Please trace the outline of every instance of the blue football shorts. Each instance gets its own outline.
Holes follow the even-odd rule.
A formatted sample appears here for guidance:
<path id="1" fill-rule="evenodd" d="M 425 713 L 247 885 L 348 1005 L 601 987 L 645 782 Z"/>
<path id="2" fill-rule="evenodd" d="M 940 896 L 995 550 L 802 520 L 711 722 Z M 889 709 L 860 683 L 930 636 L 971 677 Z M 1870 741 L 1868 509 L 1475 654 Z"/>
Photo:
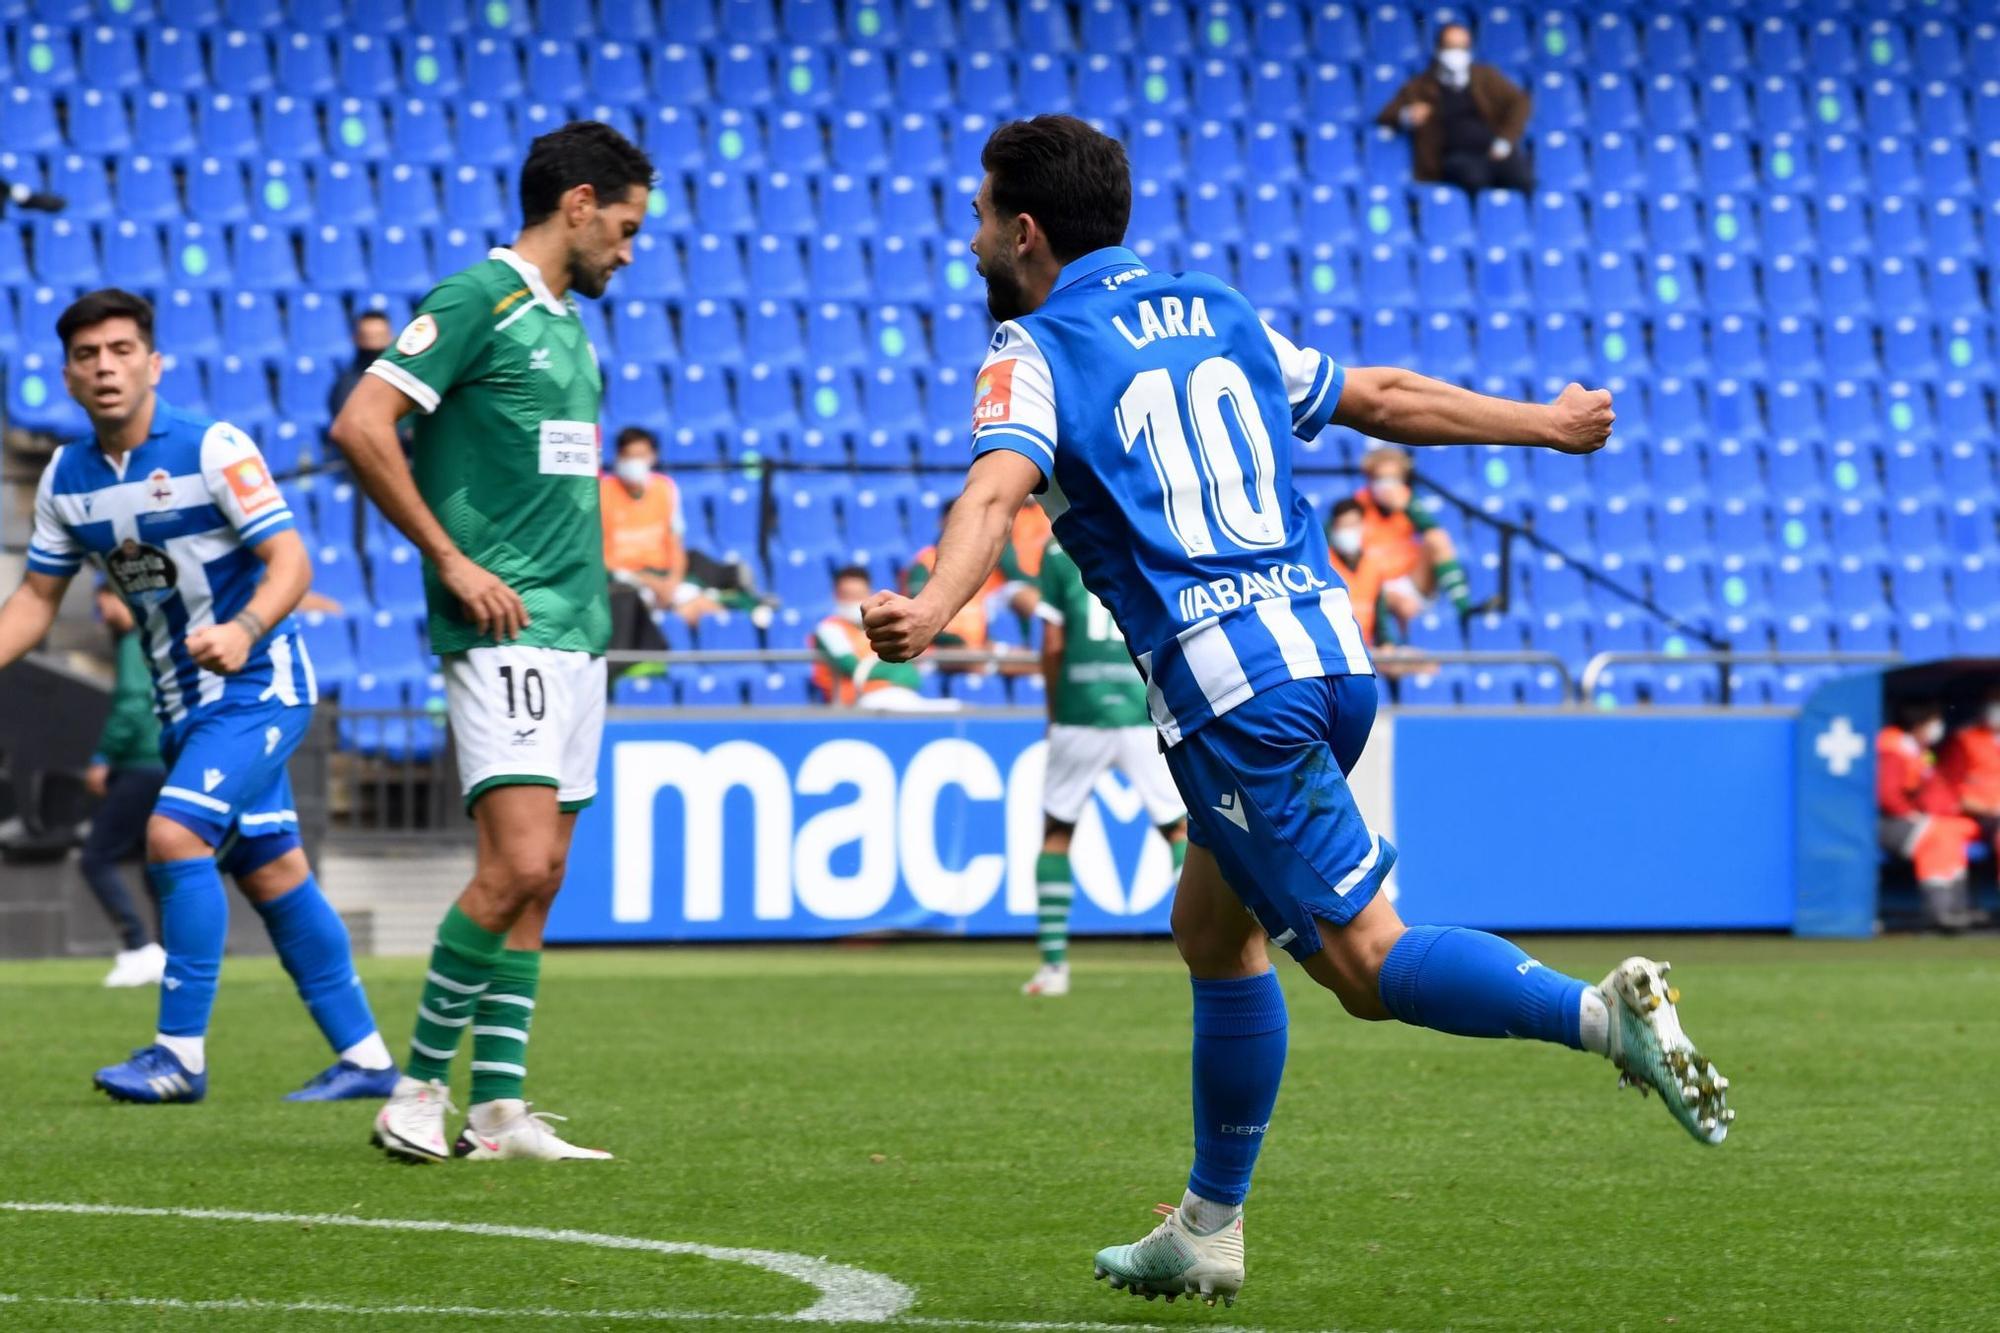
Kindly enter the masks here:
<path id="1" fill-rule="evenodd" d="M 201 836 L 210 846 L 220 848 L 231 832 L 244 842 L 284 834 L 296 839 L 298 820 L 286 763 L 305 735 L 314 711 L 308 706 L 285 705 L 273 700 L 247 704 L 227 698 L 195 711 L 162 731 L 161 748 L 169 772 L 155 809 Z"/>
<path id="2" fill-rule="evenodd" d="M 1302 961 L 1321 950 L 1319 922 L 1343 927 L 1372 900 L 1397 858 L 1393 845 L 1367 827 L 1346 778 L 1363 751 L 1377 708 L 1377 682 L 1373 676 L 1347 675 L 1294 680 L 1263 691 L 1211 722 L 1167 752 L 1168 765 L 1189 809 L 1189 840 L 1213 853 L 1226 879 L 1275 944 Z"/>

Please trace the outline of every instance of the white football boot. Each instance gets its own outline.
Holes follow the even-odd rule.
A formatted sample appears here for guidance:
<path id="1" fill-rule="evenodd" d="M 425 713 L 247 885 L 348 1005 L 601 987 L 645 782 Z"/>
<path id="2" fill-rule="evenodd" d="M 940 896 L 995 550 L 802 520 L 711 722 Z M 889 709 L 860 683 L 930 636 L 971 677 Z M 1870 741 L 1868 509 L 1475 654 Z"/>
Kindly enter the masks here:
<path id="1" fill-rule="evenodd" d="M 1023 985 L 1022 994 L 1030 996 L 1059 997 L 1069 994 L 1070 981 L 1068 964 L 1043 964 L 1028 982 Z"/>
<path id="2" fill-rule="evenodd" d="M 1609 1056 L 1622 1073 L 1618 1084 L 1658 1092 L 1670 1113 L 1697 1141 L 1713 1146 L 1723 1142 L 1736 1115 L 1725 1102 L 1729 1083 L 1686 1037 L 1678 1018 L 1679 991 L 1664 980 L 1672 965 L 1636 956 L 1624 960 L 1597 988 L 1611 1009 Z"/>
<path id="3" fill-rule="evenodd" d="M 405 1075 L 398 1080 L 394 1091 L 376 1115 L 371 1142 L 393 1156 L 412 1162 L 450 1161 L 451 1155 L 445 1131 L 447 1115 L 455 1111 L 446 1085 L 440 1081 L 423 1081 Z"/>
<path id="4" fill-rule="evenodd" d="M 1150 1300 L 1163 1294 L 1170 1303 L 1183 1293 L 1213 1306 L 1218 1299 L 1232 1307 L 1243 1285 L 1245 1273 L 1242 1213 L 1221 1228 L 1204 1236 L 1194 1230 L 1178 1206 L 1162 1203 L 1154 1209 L 1163 1219 L 1149 1235 L 1134 1243 L 1099 1250 L 1094 1263 L 1094 1277 L 1109 1280 L 1113 1289 L 1124 1289 Z"/>
<path id="5" fill-rule="evenodd" d="M 457 1156 L 471 1161 L 517 1159 L 550 1161 L 573 1160 L 613 1160 L 613 1153 L 569 1144 L 553 1130 L 547 1122 L 566 1120 L 564 1116 L 528 1111 L 529 1104 L 517 1099 L 503 1099 L 475 1109 L 475 1114 L 461 1132 L 453 1150 Z"/>
<path id="6" fill-rule="evenodd" d="M 102 984 L 107 988 L 136 988 L 158 985 L 164 977 L 167 955 L 159 943 L 148 943 L 136 949 L 119 951 L 114 957 L 114 966 Z"/>

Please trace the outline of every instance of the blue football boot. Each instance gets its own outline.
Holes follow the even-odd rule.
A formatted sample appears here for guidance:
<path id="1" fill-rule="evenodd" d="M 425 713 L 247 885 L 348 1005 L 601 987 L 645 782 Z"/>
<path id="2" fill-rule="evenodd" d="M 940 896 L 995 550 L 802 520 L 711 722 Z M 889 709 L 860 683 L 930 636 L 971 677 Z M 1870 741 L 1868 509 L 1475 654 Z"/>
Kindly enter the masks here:
<path id="1" fill-rule="evenodd" d="M 384 1069 L 370 1070 L 343 1059 L 316 1075 L 300 1089 L 286 1095 L 285 1100 L 295 1102 L 323 1102 L 366 1099 L 381 1100 L 388 1098 L 395 1090 L 400 1072 L 392 1065 Z"/>
<path id="2" fill-rule="evenodd" d="M 206 1073 L 191 1073 L 169 1049 L 157 1044 L 135 1051 L 129 1060 L 97 1070 L 93 1084 L 115 1100 L 136 1103 L 198 1102 L 204 1099 L 207 1089 Z"/>

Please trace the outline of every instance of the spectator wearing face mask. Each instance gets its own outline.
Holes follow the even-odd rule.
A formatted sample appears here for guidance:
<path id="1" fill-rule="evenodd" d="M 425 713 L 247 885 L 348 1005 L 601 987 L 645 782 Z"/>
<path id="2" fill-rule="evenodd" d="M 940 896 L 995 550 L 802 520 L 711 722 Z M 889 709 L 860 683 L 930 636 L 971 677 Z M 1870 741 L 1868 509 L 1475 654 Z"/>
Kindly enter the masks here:
<path id="1" fill-rule="evenodd" d="M 1382 561 L 1368 552 L 1365 546 L 1367 523 L 1362 505 L 1354 498 L 1343 498 L 1332 507 L 1328 536 L 1334 569 L 1348 588 L 1353 610 L 1366 642 L 1372 647 L 1376 644 L 1376 626 L 1383 588 Z"/>
<path id="2" fill-rule="evenodd" d="M 1533 175 L 1522 144 L 1531 108 L 1530 96 L 1496 68 L 1473 62 L 1471 31 L 1465 25 L 1453 23 L 1440 30 L 1432 66 L 1408 80 L 1378 116 L 1378 125 L 1406 130 L 1412 138 L 1413 174 L 1417 180 L 1449 182 L 1471 193 L 1487 189 L 1533 190 Z"/>
<path id="3" fill-rule="evenodd" d="M 1975 924 L 1967 881 L 1968 845 L 1980 836 L 1979 823 L 1962 812 L 1959 796 L 1937 769 L 1933 753 L 1946 734 L 1942 707 L 1936 700 L 1914 699 L 1895 705 L 1893 722 L 1879 732 L 1876 745 L 1879 840 L 1888 851 L 1908 859 L 1913 865 L 1926 926 L 1954 932 Z"/>
<path id="4" fill-rule="evenodd" d="M 1409 454 L 1400 449 L 1383 446 L 1363 458 L 1362 469 L 1366 484 L 1353 496 L 1363 515 L 1363 547 L 1376 565 L 1382 584 L 1382 602 L 1402 626 L 1422 614 L 1434 594 L 1446 598 L 1462 617 L 1475 612 L 1468 579 L 1450 534 L 1438 526 L 1426 507 L 1414 503 L 1411 482 L 1413 467 Z"/>
<path id="5" fill-rule="evenodd" d="M 658 452 L 656 439 L 642 427 L 628 427 L 618 435 L 613 473 L 600 481 L 600 503 L 613 615 L 613 647 L 624 649 L 657 649 L 665 646 L 651 620 L 652 611 L 673 611 L 691 624 L 722 608 L 705 587 L 689 578 L 690 555 L 684 541 L 686 525 L 677 485 L 657 470 Z"/>
<path id="6" fill-rule="evenodd" d="M 915 664 L 883 662 L 875 653 L 862 624 L 862 606 L 871 593 L 870 573 L 858 565 L 839 568 L 833 579 L 834 609 L 816 628 L 811 643 L 818 657 L 813 669 L 813 689 L 826 703 L 880 712 L 954 712 L 960 705 L 958 700 L 925 698 L 920 692 L 920 676 Z"/>

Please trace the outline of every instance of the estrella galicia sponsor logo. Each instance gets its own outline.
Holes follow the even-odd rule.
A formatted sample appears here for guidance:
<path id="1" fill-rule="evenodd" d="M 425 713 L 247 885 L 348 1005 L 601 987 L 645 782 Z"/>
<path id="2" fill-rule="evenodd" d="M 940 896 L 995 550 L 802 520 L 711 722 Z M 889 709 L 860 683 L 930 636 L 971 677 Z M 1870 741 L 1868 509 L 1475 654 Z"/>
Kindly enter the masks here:
<path id="1" fill-rule="evenodd" d="M 177 568 L 170 557 L 158 548 L 127 538 L 105 555 L 106 574 L 128 601 L 149 603 L 161 600 L 172 594 L 177 584 Z"/>

